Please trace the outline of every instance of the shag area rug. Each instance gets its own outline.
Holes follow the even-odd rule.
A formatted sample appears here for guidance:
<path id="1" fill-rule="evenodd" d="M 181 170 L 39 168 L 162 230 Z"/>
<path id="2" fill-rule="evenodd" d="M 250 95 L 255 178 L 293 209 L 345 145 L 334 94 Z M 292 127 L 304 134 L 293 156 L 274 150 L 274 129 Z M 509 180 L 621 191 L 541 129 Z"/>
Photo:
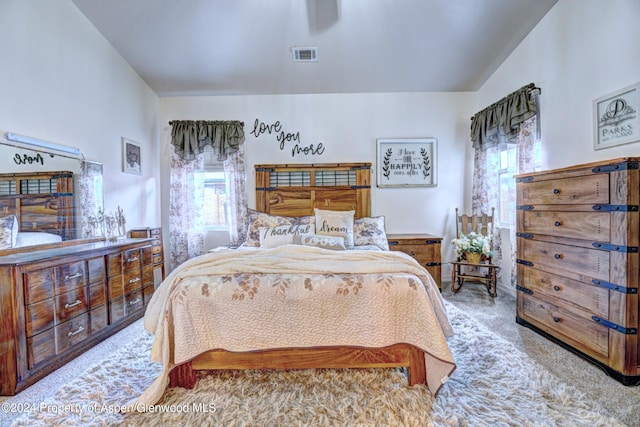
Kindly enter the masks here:
<path id="1" fill-rule="evenodd" d="M 168 389 L 157 406 L 150 407 L 146 413 L 124 412 L 126 404 L 137 397 L 152 381 L 160 368 L 149 360 L 151 337 L 145 333 L 107 359 L 100 361 L 75 380 L 61 388 L 45 403 L 50 406 L 27 414 L 14 422 L 12 426 L 108 426 L 113 425 L 136 426 L 361 426 L 608 426 L 622 426 L 572 387 L 561 382 L 512 345 L 481 326 L 452 305 L 445 303 L 456 335 L 448 340 L 458 367 L 434 401 L 426 386 L 407 387 L 406 371 L 396 369 L 209 372 L 201 374 L 194 390 Z"/>

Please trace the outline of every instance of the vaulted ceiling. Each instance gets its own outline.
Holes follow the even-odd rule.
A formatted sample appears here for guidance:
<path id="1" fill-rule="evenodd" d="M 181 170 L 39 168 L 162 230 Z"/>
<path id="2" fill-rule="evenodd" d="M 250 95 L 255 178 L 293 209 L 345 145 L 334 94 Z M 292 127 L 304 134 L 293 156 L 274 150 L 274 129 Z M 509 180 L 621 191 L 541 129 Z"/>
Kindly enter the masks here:
<path id="1" fill-rule="evenodd" d="M 287 94 L 437 91 L 476 91 L 558 0 L 108 0 L 71 0 L 159 96 L 233 95 L 238 94 Z M 318 60 L 314 62 L 293 62 L 291 47 L 318 47 Z"/>

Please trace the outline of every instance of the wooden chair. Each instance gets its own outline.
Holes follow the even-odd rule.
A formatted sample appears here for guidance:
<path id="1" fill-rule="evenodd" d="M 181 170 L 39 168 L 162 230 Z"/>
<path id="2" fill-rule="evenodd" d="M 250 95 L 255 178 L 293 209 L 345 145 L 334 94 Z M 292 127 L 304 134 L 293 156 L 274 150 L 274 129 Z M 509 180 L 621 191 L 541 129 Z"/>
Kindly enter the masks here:
<path id="1" fill-rule="evenodd" d="M 492 256 L 487 256 L 477 264 L 464 259 L 458 259 L 453 262 L 451 290 L 455 293 L 460 290 L 465 281 L 483 284 L 491 297 L 497 296 L 497 271 L 500 267 L 492 263 Z M 456 238 L 460 238 L 463 235 L 467 235 L 472 231 L 485 236 L 493 236 L 494 228 L 494 208 L 491 209 L 491 215 L 483 213 L 479 215 L 475 215 L 459 214 L 458 208 L 456 208 Z M 491 242 L 491 250 L 493 250 L 493 246 Z"/>

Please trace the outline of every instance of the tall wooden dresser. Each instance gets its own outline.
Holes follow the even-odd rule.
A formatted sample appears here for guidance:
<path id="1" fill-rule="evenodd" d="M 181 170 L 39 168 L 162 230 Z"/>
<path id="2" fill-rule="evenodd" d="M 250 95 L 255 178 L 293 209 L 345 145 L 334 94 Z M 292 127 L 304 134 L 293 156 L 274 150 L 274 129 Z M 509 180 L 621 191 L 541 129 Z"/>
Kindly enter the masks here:
<path id="1" fill-rule="evenodd" d="M 640 385 L 640 343 L 638 339 L 639 318 L 638 289 L 639 273 L 640 181 L 639 158 L 621 158 L 608 161 L 580 165 L 549 171 L 516 175 L 517 200 L 517 322 L 533 329 L 603 368 L 610 376 L 627 385 Z"/>

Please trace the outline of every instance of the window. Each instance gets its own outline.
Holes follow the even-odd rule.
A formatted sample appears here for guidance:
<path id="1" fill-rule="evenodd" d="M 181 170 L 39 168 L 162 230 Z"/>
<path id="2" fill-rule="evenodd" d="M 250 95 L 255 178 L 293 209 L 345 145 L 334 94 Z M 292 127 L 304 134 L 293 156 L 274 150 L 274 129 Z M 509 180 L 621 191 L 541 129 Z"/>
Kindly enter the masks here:
<path id="1" fill-rule="evenodd" d="M 227 178 L 221 163 L 214 166 L 207 166 L 204 175 L 204 225 L 207 229 L 216 230 L 229 229 L 230 212 L 229 207 L 229 187 Z"/>
<path id="2" fill-rule="evenodd" d="M 515 145 L 510 145 L 497 152 L 500 157 L 498 164 L 499 168 L 498 172 L 499 178 L 499 199 L 498 218 L 500 226 L 508 228 L 515 224 L 515 212 L 513 208 L 516 203 L 515 181 L 513 177 L 516 171 L 517 146 Z M 537 140 L 534 144 L 534 170 L 541 170 L 541 142 Z"/>

